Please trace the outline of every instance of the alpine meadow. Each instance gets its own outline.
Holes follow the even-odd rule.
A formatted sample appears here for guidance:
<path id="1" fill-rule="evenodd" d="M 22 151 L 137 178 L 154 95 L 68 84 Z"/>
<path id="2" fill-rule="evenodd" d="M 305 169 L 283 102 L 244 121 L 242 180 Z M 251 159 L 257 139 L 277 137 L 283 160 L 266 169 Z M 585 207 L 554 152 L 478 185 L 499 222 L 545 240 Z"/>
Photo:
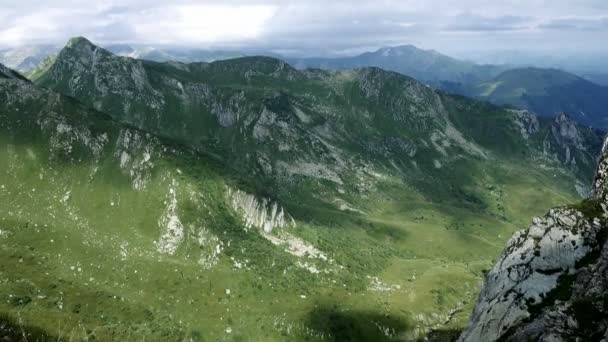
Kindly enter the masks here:
<path id="1" fill-rule="evenodd" d="M 608 5 L 601 1 L 536 1 L 518 8 L 519 1 L 481 3 L 471 0 L 453 6 L 437 1 L 387 1 L 382 5 L 369 1 L 296 4 L 289 1 L 175 2 L 127 0 L 88 5 L 83 1 L 52 0 L 45 10 L 29 3 L 0 3 L 0 341 L 608 341 L 608 152 L 604 141 L 608 120 L 608 88 L 595 81 L 608 73 L 607 54 L 591 47 L 608 34 Z M 505 55 L 500 62 L 481 57 L 481 51 Z M 542 52 L 564 58 L 533 58 Z M 589 48 L 576 56 L 578 45 Z"/>

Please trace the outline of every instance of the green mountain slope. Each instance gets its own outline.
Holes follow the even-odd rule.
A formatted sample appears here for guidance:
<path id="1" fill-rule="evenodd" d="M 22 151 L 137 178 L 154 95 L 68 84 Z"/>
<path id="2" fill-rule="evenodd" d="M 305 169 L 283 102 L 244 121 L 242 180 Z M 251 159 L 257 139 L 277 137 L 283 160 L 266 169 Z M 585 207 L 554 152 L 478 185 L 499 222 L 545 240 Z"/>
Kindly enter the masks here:
<path id="1" fill-rule="evenodd" d="M 591 177 L 591 166 L 599 150 L 599 135 L 560 116 L 559 120 L 540 120 L 528 112 L 511 110 L 438 92 L 399 74 L 373 69 L 334 72 L 315 70 L 299 71 L 271 58 L 248 58 L 205 64 L 162 64 L 117 57 L 81 39 L 74 39 L 35 81 L 44 88 L 20 79 L 0 77 L 0 260 L 0 311 L 18 332 L 21 326 L 61 338 L 106 340 L 110 339 L 193 340 L 378 340 L 422 338 L 435 329 L 458 330 L 466 323 L 481 276 L 510 233 L 551 206 L 576 201 Z"/>
<path id="2" fill-rule="evenodd" d="M 82 38 L 73 39 L 49 68 L 34 79 L 36 83 L 80 100 L 111 115 L 117 120 L 178 140 L 201 151 L 214 155 L 239 169 L 247 167 L 263 178 L 279 178 L 305 172 L 338 184 L 349 180 L 339 176 L 368 162 L 379 162 L 390 165 L 397 160 L 411 159 L 424 174 L 464 154 L 468 159 L 487 158 L 495 151 L 520 158 L 521 153 L 533 155 L 536 151 L 527 147 L 526 139 L 519 133 L 517 116 L 512 112 L 436 92 L 410 78 L 373 68 L 333 72 L 317 70 L 297 71 L 280 60 L 264 57 L 249 57 L 227 61 L 194 64 L 156 63 L 117 57 Z M 588 157 L 581 157 L 581 165 L 589 176 L 593 171 L 593 164 Z M 470 129 L 471 119 L 488 126 L 485 131 Z M 293 168 L 289 164 L 308 165 L 308 168 Z M 462 129 L 469 129 L 466 137 L 461 133 Z"/>
<path id="3" fill-rule="evenodd" d="M 459 92 L 498 104 L 506 104 L 528 109 L 537 113 L 542 116 L 552 116 L 560 112 L 568 112 L 575 121 L 587 125 L 604 128 L 608 126 L 608 88 L 600 86 L 574 75 L 555 69 L 522 68 L 506 71 L 490 81 L 464 87 Z"/>
<path id="4" fill-rule="evenodd" d="M 443 81 L 467 83 L 478 82 L 491 79 L 506 69 L 506 66 L 486 65 L 480 65 L 470 62 L 455 59 L 432 50 L 423 50 L 410 45 L 404 46 L 386 47 L 373 52 L 368 52 L 357 56 L 338 58 L 312 58 L 292 59 L 288 61 L 299 68 L 347 69 L 361 67 L 378 67 L 413 77 L 421 81 L 433 84 L 438 84 Z"/>

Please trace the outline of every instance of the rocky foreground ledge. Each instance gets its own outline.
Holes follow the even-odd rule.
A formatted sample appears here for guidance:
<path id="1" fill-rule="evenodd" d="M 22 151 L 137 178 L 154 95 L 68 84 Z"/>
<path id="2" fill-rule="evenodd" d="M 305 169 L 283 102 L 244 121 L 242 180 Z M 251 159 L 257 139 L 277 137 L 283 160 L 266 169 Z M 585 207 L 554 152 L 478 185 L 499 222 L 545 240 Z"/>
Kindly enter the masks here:
<path id="1" fill-rule="evenodd" d="M 592 196 L 578 205 L 552 209 L 544 217 L 534 218 L 530 228 L 515 233 L 487 275 L 468 326 L 458 341 L 608 341 L 608 146 L 606 139 L 594 182 Z"/>

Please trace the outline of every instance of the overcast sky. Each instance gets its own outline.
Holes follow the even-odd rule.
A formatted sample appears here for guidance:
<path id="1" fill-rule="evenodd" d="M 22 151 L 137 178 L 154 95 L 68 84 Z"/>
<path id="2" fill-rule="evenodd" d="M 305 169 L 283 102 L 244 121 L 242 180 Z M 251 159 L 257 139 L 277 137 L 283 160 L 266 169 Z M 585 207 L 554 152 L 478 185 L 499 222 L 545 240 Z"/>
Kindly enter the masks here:
<path id="1" fill-rule="evenodd" d="M 204 48 L 252 48 L 299 55 L 325 55 L 353 53 L 389 45 L 413 44 L 423 48 L 430 48 L 449 53 L 491 50 L 529 50 L 560 51 L 568 55 L 580 51 L 605 51 L 608 47 L 608 0 L 403 0 L 399 1 L 315 0 L 282 1 L 278 0 L 230 0 L 226 1 L 188 0 L 163 1 L 155 0 L 48 0 L 44 1 L 22 0 L 0 0 L 0 47 L 47 43 L 64 44 L 71 36 L 85 36 L 99 44 L 126 43 L 130 44 L 192 46 Z"/>

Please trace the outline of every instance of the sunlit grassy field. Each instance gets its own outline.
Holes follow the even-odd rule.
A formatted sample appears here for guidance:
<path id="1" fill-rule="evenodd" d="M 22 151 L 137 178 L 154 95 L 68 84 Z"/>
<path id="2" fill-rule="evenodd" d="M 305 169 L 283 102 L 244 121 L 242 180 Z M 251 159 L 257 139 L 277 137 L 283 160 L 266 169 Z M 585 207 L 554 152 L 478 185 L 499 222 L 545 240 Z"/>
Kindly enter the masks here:
<path id="1" fill-rule="evenodd" d="M 300 200 L 296 191 L 284 196 L 283 204 L 293 215 L 297 225 L 285 229 L 322 250 L 330 260 L 305 260 L 318 266 L 318 274 L 298 265 L 301 260 L 263 238 L 256 230 L 245 230 L 240 215 L 226 204 L 226 188 L 237 185 L 204 158 L 184 159 L 165 155 L 155 160 L 146 188 L 134 191 L 128 173 L 121 169 L 112 155 L 103 155 L 99 161 L 85 159 L 68 163 L 52 159 L 43 145 L 21 144 L 2 137 L 0 149 L 0 311 L 15 330 L 15 335 L 68 341 L 91 340 L 197 341 L 270 340 L 417 340 L 428 336 L 442 340 L 463 329 L 480 284 L 483 270 L 487 269 L 513 231 L 526 227 L 532 215 L 542 215 L 549 207 L 578 201 L 571 177 L 555 168 L 532 168 L 520 162 L 478 161 L 476 181 L 464 183 L 465 197 L 454 197 L 438 188 L 433 200 L 413 181 L 388 174 L 377 183 L 378 191 L 350 200 L 362 213 L 344 212 L 322 201 Z M 159 223 L 174 192 L 185 233 L 174 256 L 157 253 L 160 238 Z"/>

